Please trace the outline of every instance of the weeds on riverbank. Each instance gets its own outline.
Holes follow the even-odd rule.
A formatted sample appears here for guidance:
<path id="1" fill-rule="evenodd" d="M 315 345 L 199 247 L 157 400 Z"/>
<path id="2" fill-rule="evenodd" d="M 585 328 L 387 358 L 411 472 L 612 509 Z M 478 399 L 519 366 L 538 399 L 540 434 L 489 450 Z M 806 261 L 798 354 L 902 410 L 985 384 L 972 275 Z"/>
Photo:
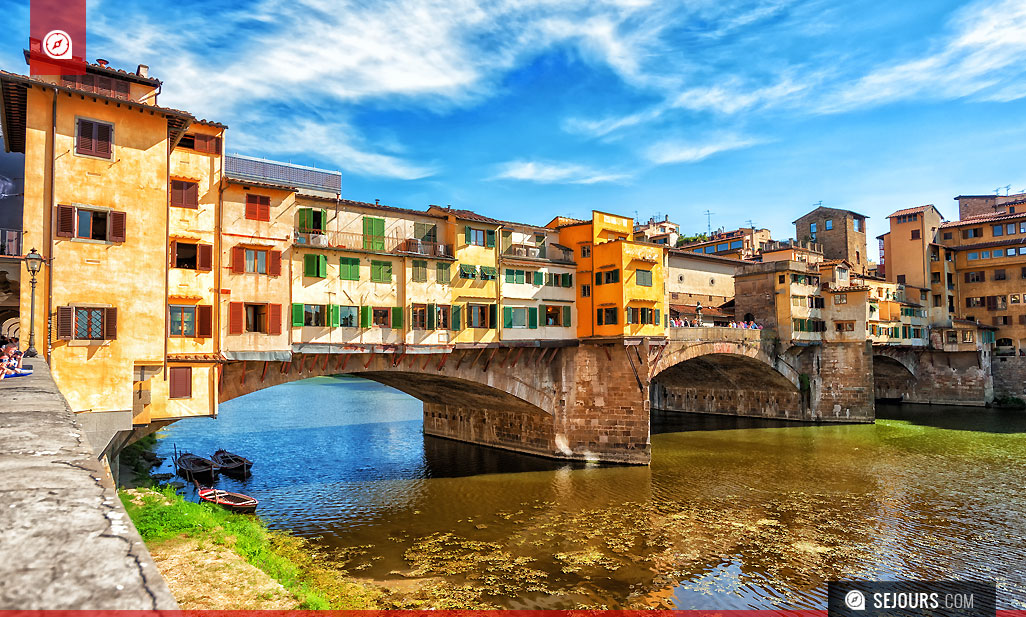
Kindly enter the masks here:
<path id="1" fill-rule="evenodd" d="M 379 591 L 348 580 L 346 572 L 335 569 L 318 557 L 305 540 L 268 530 L 258 518 L 234 514 L 215 506 L 187 501 L 172 488 L 142 489 L 121 492 L 121 499 L 140 534 L 149 547 L 185 537 L 226 547 L 277 581 L 296 598 L 303 609 L 377 609 Z"/>

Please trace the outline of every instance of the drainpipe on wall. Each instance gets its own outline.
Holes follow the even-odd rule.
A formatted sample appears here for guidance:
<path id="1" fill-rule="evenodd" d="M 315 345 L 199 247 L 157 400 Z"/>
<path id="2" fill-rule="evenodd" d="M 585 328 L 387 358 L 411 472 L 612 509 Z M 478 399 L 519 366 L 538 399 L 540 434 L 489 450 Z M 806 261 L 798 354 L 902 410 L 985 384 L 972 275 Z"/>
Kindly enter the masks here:
<path id="1" fill-rule="evenodd" d="M 220 319 L 222 303 L 221 292 L 222 274 L 221 267 L 223 256 L 222 249 L 223 207 L 224 176 L 223 172 L 225 131 L 221 129 L 221 141 L 222 149 L 219 155 L 217 212 L 215 218 L 215 232 L 213 253 L 217 256 L 215 263 L 211 264 L 215 274 L 215 301 L 212 310 L 213 316 L 214 354 L 218 359 L 212 377 L 212 383 L 210 387 L 211 397 L 211 408 L 216 410 L 219 394 L 218 387 L 220 383 L 220 375 L 224 367 L 220 360 L 223 348 L 222 333 L 220 326 Z"/>
<path id="2" fill-rule="evenodd" d="M 52 339 L 52 321 L 51 317 L 52 309 L 53 275 L 53 267 L 54 261 L 53 257 L 54 239 L 52 217 L 56 207 L 55 185 L 56 151 L 57 123 L 56 115 L 57 111 L 58 88 L 54 87 L 53 92 L 52 110 L 51 149 L 49 179 L 50 202 L 49 211 L 42 219 L 48 222 L 47 229 L 47 249 L 50 267 L 47 278 L 47 297 L 45 305 L 46 309 L 47 327 L 46 362 L 52 368 L 51 361 Z"/>

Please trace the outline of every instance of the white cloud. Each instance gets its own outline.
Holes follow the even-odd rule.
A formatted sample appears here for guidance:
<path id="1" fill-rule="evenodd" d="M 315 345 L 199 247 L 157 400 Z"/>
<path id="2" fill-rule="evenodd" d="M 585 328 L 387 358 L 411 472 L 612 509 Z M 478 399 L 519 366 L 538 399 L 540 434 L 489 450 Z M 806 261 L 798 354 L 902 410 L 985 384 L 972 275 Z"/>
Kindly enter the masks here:
<path id="1" fill-rule="evenodd" d="M 630 178 L 630 174 L 599 171 L 585 166 L 571 163 L 561 163 L 517 160 L 502 164 L 493 179 L 506 179 L 528 181 L 539 183 L 590 184 L 609 182 L 619 182 Z"/>
<path id="2" fill-rule="evenodd" d="M 645 156 L 649 161 L 657 165 L 698 162 L 718 153 L 722 152 L 750 147 L 765 142 L 758 139 L 736 135 L 724 135 L 702 141 L 689 141 L 670 139 L 658 142 L 646 149 Z"/>

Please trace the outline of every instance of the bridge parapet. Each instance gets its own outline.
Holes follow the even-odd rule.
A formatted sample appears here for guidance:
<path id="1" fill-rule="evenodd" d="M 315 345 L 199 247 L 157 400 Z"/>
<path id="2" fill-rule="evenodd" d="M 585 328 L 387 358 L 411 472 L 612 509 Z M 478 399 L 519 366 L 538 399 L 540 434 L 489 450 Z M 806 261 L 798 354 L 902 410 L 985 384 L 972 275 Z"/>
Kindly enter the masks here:
<path id="1" fill-rule="evenodd" d="M 667 340 L 678 342 L 718 342 L 722 341 L 742 343 L 747 342 L 759 342 L 773 338 L 764 330 L 758 330 L 712 326 L 705 326 L 701 327 L 673 327 L 667 329 Z"/>

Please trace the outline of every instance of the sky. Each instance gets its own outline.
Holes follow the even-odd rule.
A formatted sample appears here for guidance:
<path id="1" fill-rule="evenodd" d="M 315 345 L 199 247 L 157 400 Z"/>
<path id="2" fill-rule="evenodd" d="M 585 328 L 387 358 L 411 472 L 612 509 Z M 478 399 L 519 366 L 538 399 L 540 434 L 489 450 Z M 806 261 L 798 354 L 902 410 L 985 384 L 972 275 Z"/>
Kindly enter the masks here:
<path id="1" fill-rule="evenodd" d="M 498 218 L 545 225 L 556 214 L 585 218 L 595 209 L 643 218 L 667 215 L 688 233 L 753 224 L 786 239 L 795 232 L 791 222 L 820 203 L 869 215 L 869 238 L 886 231 L 886 215 L 899 209 L 933 202 L 950 219 L 958 218 L 955 195 L 1026 191 L 1026 1 L 886 0 L 493 0 L 258 0 L 251 2 L 89 0 L 87 55 L 131 71 L 141 62 L 163 82 L 159 103 L 228 124 L 227 151 L 342 171 L 344 198 L 421 209 L 433 204 L 466 208 Z M 28 32 L 28 0 L 0 0 L 0 68 L 23 74 Z"/>

